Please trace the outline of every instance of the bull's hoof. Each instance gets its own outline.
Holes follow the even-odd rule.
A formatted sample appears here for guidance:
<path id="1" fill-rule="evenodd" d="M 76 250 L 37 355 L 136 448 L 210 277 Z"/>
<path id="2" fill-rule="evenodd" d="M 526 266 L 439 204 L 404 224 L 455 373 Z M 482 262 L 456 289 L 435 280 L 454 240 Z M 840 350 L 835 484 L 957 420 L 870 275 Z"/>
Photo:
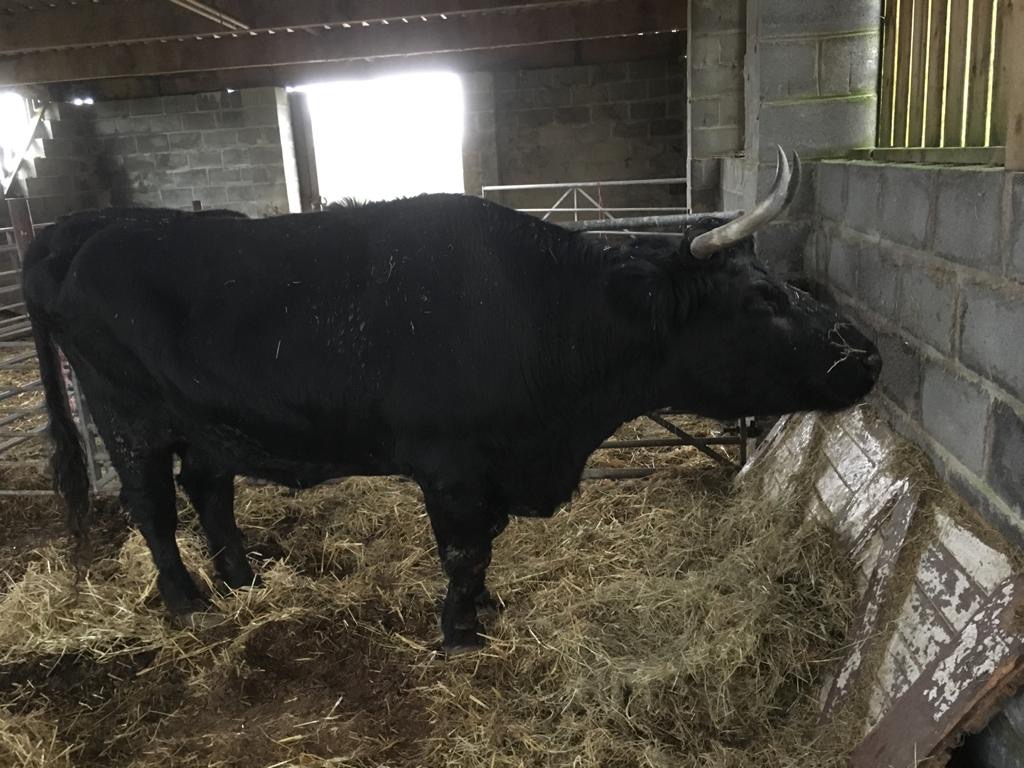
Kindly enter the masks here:
<path id="1" fill-rule="evenodd" d="M 444 632 L 444 637 L 440 647 L 441 652 L 448 658 L 452 658 L 483 649 L 486 645 L 486 641 L 479 632 L 483 629 L 480 625 L 475 629 L 452 629 Z"/>
<path id="2" fill-rule="evenodd" d="M 491 620 L 496 619 L 505 609 L 505 604 L 494 596 L 486 589 L 475 597 L 475 604 L 478 616 L 482 618 Z"/>
<path id="3" fill-rule="evenodd" d="M 457 640 L 449 641 L 445 640 L 440 647 L 440 651 L 445 657 L 450 659 L 480 651 L 486 647 L 486 643 L 482 638 L 477 635 L 471 640 Z"/>
<path id="4" fill-rule="evenodd" d="M 257 575 L 250 569 L 240 569 L 230 572 L 223 572 L 219 574 L 222 585 L 230 591 L 234 591 L 252 588 L 263 587 L 263 581 L 261 577 Z"/>
<path id="5" fill-rule="evenodd" d="M 202 609 L 188 613 L 172 615 L 171 624 L 177 628 L 195 631 L 199 631 L 211 629 L 224 623 L 228 619 L 225 615 L 219 612 Z"/>
<path id="6" fill-rule="evenodd" d="M 170 613 L 175 616 L 187 615 L 191 613 L 205 611 L 210 605 L 208 598 L 200 591 L 190 576 L 186 575 L 180 579 L 167 578 L 158 574 L 157 585 L 158 591 L 165 605 Z"/>

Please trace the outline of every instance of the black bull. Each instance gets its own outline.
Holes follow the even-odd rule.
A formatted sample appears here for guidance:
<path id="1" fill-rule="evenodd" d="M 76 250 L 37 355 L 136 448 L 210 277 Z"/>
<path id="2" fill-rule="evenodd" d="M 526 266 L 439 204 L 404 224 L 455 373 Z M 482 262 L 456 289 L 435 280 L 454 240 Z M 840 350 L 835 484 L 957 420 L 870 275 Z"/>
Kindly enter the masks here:
<path id="1" fill-rule="evenodd" d="M 707 260 L 690 255 L 689 240 L 645 239 L 616 247 L 469 196 L 435 195 L 352 208 L 258 220 L 139 211 L 74 214 L 40 234 L 26 258 L 24 288 L 36 338 L 55 447 L 55 483 L 66 499 L 72 532 L 84 537 L 88 516 L 88 486 L 81 448 L 61 386 L 56 348 L 62 349 L 76 373 L 122 485 L 122 499 L 152 551 L 162 598 L 174 613 L 200 609 L 204 598 L 181 562 L 175 538 L 174 456 L 181 458 L 180 483 L 196 508 L 220 577 L 232 588 L 254 583 L 233 515 L 233 478 L 239 474 L 303 488 L 339 476 L 403 474 L 420 484 L 449 584 L 441 621 L 447 650 L 480 643 L 477 608 L 490 600 L 484 581 L 493 541 L 511 515 L 550 516 L 575 491 L 588 455 L 623 422 L 662 406 L 717 418 L 847 407 L 871 390 L 881 365 L 873 344 L 831 310 L 771 275 L 754 258 L 749 237 Z"/>

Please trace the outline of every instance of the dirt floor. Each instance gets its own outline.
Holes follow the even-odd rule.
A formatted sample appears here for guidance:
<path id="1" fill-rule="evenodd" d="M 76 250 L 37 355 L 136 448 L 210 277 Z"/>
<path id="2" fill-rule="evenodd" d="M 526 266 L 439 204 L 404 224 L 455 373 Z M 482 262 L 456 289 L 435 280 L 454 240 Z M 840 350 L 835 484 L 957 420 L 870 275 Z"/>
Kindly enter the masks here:
<path id="1" fill-rule="evenodd" d="M 841 725 L 818 726 L 814 696 L 840 650 L 852 608 L 853 584 L 826 531 L 808 527 L 792 504 L 769 510 L 732 489 L 730 473 L 688 449 L 599 452 L 595 465 L 664 467 L 649 480 L 585 482 L 578 497 L 550 521 L 516 520 L 498 541 L 490 583 L 506 610 L 489 624 L 489 648 L 449 661 L 435 653 L 443 583 L 419 490 L 401 479 L 357 479 L 296 494 L 274 487 L 239 483 L 236 510 L 266 586 L 233 594 L 218 594 L 192 512 L 183 498 L 180 540 L 189 567 L 214 595 L 214 609 L 199 621 L 185 625 L 169 620 L 158 603 L 148 551 L 114 502 L 101 503 L 93 536 L 96 557 L 84 575 L 70 567 L 58 509 L 51 497 L 0 497 L 0 766 L 92 767 L 473 766 L 839 766 L 847 742 Z M 0 466 L 2 487 L 35 487 L 46 480 L 37 469 L 25 474 L 11 462 Z M 647 421 L 621 429 L 619 437 L 660 432 Z M 45 455 L 45 447 L 29 447 L 26 456 Z M 699 432 L 715 425 L 686 422 Z"/>

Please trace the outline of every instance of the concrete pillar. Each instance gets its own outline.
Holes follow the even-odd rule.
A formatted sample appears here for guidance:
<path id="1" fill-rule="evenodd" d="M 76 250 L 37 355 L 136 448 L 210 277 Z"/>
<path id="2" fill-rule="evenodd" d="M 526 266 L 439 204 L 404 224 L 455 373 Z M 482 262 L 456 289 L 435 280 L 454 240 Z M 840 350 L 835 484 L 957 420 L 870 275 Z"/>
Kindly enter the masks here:
<path id="1" fill-rule="evenodd" d="M 745 0 L 691 0 L 688 6 L 687 49 L 687 103 L 690 132 L 688 152 L 689 181 L 688 188 L 688 206 L 695 211 L 719 210 L 723 207 L 721 175 L 721 158 L 738 155 L 744 149 L 743 126 L 743 107 L 744 93 L 743 68 L 745 41 Z"/>
<path id="2" fill-rule="evenodd" d="M 880 0 L 820 0 L 811 4 L 801 0 L 747 0 L 746 15 L 745 115 L 745 161 L 742 176 L 742 197 L 745 208 L 768 189 L 773 177 L 777 144 L 799 152 L 802 158 L 840 157 L 852 149 L 873 147 L 875 135 L 881 8 Z M 802 271 L 803 252 L 809 233 L 813 179 L 804 177 L 803 190 L 785 221 L 778 221 L 758 236 L 758 252 L 781 273 L 794 276 Z"/>

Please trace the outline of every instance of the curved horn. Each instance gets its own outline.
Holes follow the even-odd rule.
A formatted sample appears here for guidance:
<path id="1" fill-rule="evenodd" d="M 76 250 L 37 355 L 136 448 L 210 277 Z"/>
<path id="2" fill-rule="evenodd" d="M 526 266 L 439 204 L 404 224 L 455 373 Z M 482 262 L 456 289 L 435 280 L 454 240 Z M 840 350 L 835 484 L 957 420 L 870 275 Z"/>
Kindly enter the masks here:
<path id="1" fill-rule="evenodd" d="M 695 258 L 704 259 L 749 237 L 759 228 L 778 216 L 795 195 L 799 180 L 800 164 L 798 155 L 794 155 L 794 168 L 792 172 L 785 153 L 781 147 L 777 146 L 777 166 L 776 175 L 769 195 L 752 210 L 734 220 L 696 237 L 690 244 L 690 251 Z"/>

